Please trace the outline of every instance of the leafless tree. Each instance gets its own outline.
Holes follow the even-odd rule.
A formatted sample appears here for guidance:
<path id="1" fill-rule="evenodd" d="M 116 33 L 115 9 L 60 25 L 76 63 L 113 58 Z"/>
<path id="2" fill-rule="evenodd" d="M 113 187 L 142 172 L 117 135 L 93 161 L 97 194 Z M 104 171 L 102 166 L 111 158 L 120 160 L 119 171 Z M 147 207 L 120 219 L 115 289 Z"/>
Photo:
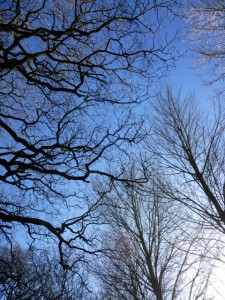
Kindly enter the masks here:
<path id="1" fill-rule="evenodd" d="M 207 221 L 210 228 L 215 227 L 224 233 L 225 219 L 225 173 L 224 166 L 225 156 L 224 145 L 225 121 L 223 103 L 219 101 L 215 102 L 214 111 L 209 116 L 205 113 L 200 111 L 193 96 L 183 97 L 181 92 L 177 93 L 173 92 L 168 86 L 163 91 L 159 93 L 155 102 L 155 122 L 152 134 L 152 140 L 149 140 L 147 147 L 155 157 L 155 161 L 164 173 L 166 177 L 158 183 L 171 199 L 180 201 Z"/>
<path id="2" fill-rule="evenodd" d="M 78 0 L 72 1 L 30 0 L 1 0 L 0 5 L 0 67 L 1 71 L 0 114 L 0 172 L 1 192 L 0 209 L 1 233 L 8 240 L 12 241 L 13 231 L 19 225 L 27 230 L 32 239 L 51 238 L 58 242 L 62 265 L 64 247 L 72 247 L 79 251 L 92 252 L 93 233 L 86 229 L 99 222 L 96 211 L 101 199 L 90 200 L 92 192 L 89 182 L 96 175 L 105 176 L 112 180 L 124 180 L 123 171 L 129 162 L 129 147 L 144 138 L 141 131 L 143 120 L 134 115 L 136 105 L 145 98 L 149 83 L 160 70 L 164 71 L 173 60 L 170 49 L 171 41 L 160 33 L 165 20 L 169 20 L 176 1 L 149 1 L 143 0 L 124 1 Z"/>
<path id="3" fill-rule="evenodd" d="M 218 0 L 195 0 L 189 2 L 188 8 L 184 10 L 184 16 L 187 18 L 189 31 L 189 35 L 188 40 L 192 42 L 192 50 L 197 51 L 199 57 L 198 62 L 201 66 L 207 64 L 210 71 L 210 75 L 205 77 L 209 84 L 219 81 L 224 81 L 225 74 L 224 71 L 225 60 L 224 43 L 224 36 L 225 32 L 224 28 L 225 14 L 225 6 L 224 1 Z"/>
<path id="4" fill-rule="evenodd" d="M 78 266 L 73 271 L 63 270 L 57 260 L 57 254 L 54 258 L 54 253 L 53 249 L 45 250 L 38 253 L 30 249 L 25 250 L 17 245 L 12 249 L 2 246 L 0 250 L 0 295 L 1 299 L 13 300 L 16 299 L 26 300 L 24 299 L 51 300 L 71 300 L 75 299 L 80 300 L 89 299 L 88 296 L 90 292 L 87 282 L 87 274 L 84 275 L 85 272 L 80 265 L 78 270 Z"/>
<path id="5" fill-rule="evenodd" d="M 189 228 L 189 222 L 181 219 L 181 210 L 179 205 L 167 200 L 152 181 L 151 186 L 141 188 L 133 185 L 123 188 L 115 187 L 109 196 L 107 194 L 105 215 L 108 221 L 110 230 L 108 234 L 105 233 L 105 241 L 109 250 L 95 269 L 95 274 L 100 278 L 101 286 L 101 293 L 98 299 L 128 299 L 141 300 L 190 299 L 194 300 L 201 299 L 207 299 L 207 285 L 209 281 L 210 267 L 210 262 L 205 260 L 206 248 L 200 248 L 198 242 L 201 235 L 199 228 L 195 232 Z"/>

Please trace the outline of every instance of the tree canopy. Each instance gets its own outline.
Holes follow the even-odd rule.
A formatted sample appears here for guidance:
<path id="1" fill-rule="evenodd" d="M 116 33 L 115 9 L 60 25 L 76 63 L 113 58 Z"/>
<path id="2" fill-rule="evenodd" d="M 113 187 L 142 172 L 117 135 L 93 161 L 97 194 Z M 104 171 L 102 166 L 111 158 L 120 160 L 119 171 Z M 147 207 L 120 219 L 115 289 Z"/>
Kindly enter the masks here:
<path id="1" fill-rule="evenodd" d="M 225 119 L 225 109 L 222 97 L 213 99 L 207 113 L 198 103 L 207 103 L 181 91 L 176 92 L 176 84 L 166 84 L 164 80 L 183 53 L 184 45 L 179 37 L 180 31 L 188 42 L 187 52 L 193 51 L 199 55 L 200 63 L 205 65 L 209 84 L 220 82 L 223 93 L 224 67 L 223 35 L 224 27 L 224 1 L 211 1 L 129 0 L 0 0 L 0 220 L 0 299 L 15 299 L 146 300 L 210 300 L 220 294 L 215 289 L 212 293 L 215 276 L 214 270 L 219 264 L 224 265 L 225 193 L 224 145 Z M 189 83 L 183 68 L 182 78 L 184 86 Z"/>
<path id="2" fill-rule="evenodd" d="M 153 77 L 163 73 L 173 58 L 169 50 L 170 41 L 160 34 L 165 18 L 170 16 L 174 1 L 107 1 L 58 1 L 44 0 L 28 1 L 1 1 L 0 22 L 1 37 L 0 50 L 1 87 L 0 130 L 1 139 L 0 152 L 1 209 L 0 207 L 1 232 L 6 239 L 11 239 L 12 228 L 20 223 L 33 239 L 50 237 L 58 241 L 62 265 L 64 247 L 72 247 L 89 252 L 93 239 L 86 228 L 98 223 L 95 209 L 101 199 L 96 199 L 89 183 L 94 175 L 105 176 L 112 180 L 124 180 L 123 171 L 129 161 L 129 147 L 143 138 L 142 126 L 143 118 L 135 116 L 134 107 L 146 97 L 148 86 Z M 144 180 L 144 172 L 139 179 Z M 157 71 L 162 67 L 162 73 Z"/>

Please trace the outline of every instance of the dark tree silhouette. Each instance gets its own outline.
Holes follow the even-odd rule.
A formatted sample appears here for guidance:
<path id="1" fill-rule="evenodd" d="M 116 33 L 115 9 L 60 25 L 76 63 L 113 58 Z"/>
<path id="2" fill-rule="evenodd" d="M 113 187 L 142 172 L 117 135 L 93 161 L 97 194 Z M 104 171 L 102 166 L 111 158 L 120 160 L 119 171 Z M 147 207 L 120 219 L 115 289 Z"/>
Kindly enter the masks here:
<path id="1" fill-rule="evenodd" d="M 39 0 L 34 1 L 22 0 L 9 0 L 0 2 L 0 67 L 1 71 L 0 114 L 0 173 L 1 191 L 0 210 L 1 232 L 6 239 L 12 241 L 13 229 L 20 225 L 25 228 L 32 239 L 45 239 L 49 237 L 58 241 L 62 265 L 64 247 L 73 247 L 82 255 L 82 251 L 92 252 L 91 247 L 94 241 L 94 235 L 89 229 L 91 225 L 99 223 L 96 210 L 102 199 L 95 199 L 89 183 L 95 175 L 105 176 L 112 180 L 124 180 L 123 171 L 129 162 L 130 157 L 128 148 L 143 138 L 141 131 L 142 119 L 135 117 L 136 105 L 145 98 L 149 83 L 162 67 L 164 71 L 172 61 L 169 40 L 160 33 L 165 20 L 169 20 L 175 1 L 124 1 L 120 0 L 110 1 L 90 0 L 63 1 Z"/>
<path id="2" fill-rule="evenodd" d="M 224 233 L 225 219 L 224 202 L 225 204 L 224 175 L 225 171 L 224 166 L 225 155 L 224 148 L 224 138 L 225 128 L 224 107 L 223 102 L 218 99 L 215 104 L 213 114 L 209 117 L 206 112 L 201 111 L 196 104 L 193 94 L 184 98 L 181 92 L 176 93 L 171 88 L 167 87 L 158 94 L 155 104 L 155 118 L 154 137 L 151 141 L 149 138 L 148 148 L 155 156 L 159 168 L 164 172 L 165 176 L 158 184 L 171 199 L 181 202 L 202 217 L 211 227 L 216 228 Z"/>
<path id="3" fill-rule="evenodd" d="M 51 252 L 46 250 L 37 253 L 31 249 L 24 250 L 17 245 L 12 249 L 5 247 L 1 247 L 0 252 L 0 295 L 1 299 L 9 299 L 7 300 L 19 299 L 23 300 L 27 299 L 42 300 L 42 299 L 67 300 L 79 299 L 80 300 L 89 299 L 88 293 L 90 293 L 87 282 L 87 275 L 80 265 L 78 271 L 77 267 L 74 271 L 63 270 L 58 263 L 57 259 L 54 256 L 54 252 L 51 248 Z"/>

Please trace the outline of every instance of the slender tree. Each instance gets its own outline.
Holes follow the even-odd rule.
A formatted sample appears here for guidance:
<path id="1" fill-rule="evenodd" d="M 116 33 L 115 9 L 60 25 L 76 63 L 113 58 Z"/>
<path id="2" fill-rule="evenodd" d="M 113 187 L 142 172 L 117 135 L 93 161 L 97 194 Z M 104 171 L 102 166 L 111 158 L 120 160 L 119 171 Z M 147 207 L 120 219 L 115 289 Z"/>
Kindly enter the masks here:
<path id="1" fill-rule="evenodd" d="M 141 188 L 133 185 L 123 188 L 115 187 L 110 195 L 107 195 L 105 216 L 109 224 L 109 233 L 104 235 L 108 249 L 100 264 L 96 267 L 95 272 L 101 283 L 101 292 L 100 299 L 132 299 L 137 300 L 152 299 L 162 300 L 169 299 L 173 300 L 178 299 L 206 299 L 207 287 L 209 281 L 210 269 L 210 262 L 206 260 L 205 256 L 208 250 L 204 248 L 199 247 L 199 241 L 202 237 L 202 233 L 199 228 L 195 231 L 189 227 L 189 222 L 181 219 L 181 206 L 168 200 L 157 187 L 154 179 L 150 185 Z"/>
<path id="2" fill-rule="evenodd" d="M 224 203 L 225 203 L 224 158 L 225 160 L 224 143 L 225 123 L 223 103 L 218 100 L 215 104 L 215 109 L 213 114 L 209 117 L 198 109 L 194 97 L 190 96 L 183 98 L 182 94 L 173 92 L 168 86 L 164 91 L 159 93 L 155 102 L 155 115 L 154 138 L 150 141 L 147 146 L 151 153 L 153 153 L 157 159 L 155 161 L 164 173 L 166 177 L 159 184 L 171 199 L 180 201 L 207 221 L 209 225 L 215 227 L 224 233 L 225 218 Z"/>

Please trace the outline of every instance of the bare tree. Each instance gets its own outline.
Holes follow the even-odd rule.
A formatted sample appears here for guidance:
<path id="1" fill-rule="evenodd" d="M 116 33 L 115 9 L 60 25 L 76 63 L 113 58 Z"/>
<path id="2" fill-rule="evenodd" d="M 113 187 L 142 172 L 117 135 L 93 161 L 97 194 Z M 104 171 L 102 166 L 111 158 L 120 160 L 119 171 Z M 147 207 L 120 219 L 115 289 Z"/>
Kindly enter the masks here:
<path id="1" fill-rule="evenodd" d="M 81 266 L 77 266 L 73 271 L 63 270 L 61 266 L 57 262 L 57 254 L 54 258 L 54 251 L 45 250 L 38 253 L 30 249 L 24 250 L 18 244 L 15 248 L 11 249 L 7 247 L 1 247 L 0 254 L 0 298 L 9 300 L 20 299 L 22 300 L 29 299 L 45 300 L 50 299 L 60 300 L 62 299 L 67 300 L 80 299 L 78 300 L 89 299 L 88 294 L 90 293 L 87 282 L 87 275 Z"/>
<path id="2" fill-rule="evenodd" d="M 105 214 L 111 229 L 108 234 L 105 234 L 105 242 L 109 249 L 102 261 L 97 267 L 95 272 L 100 280 L 102 287 L 100 299 L 132 299 L 136 300 L 141 299 L 155 299 L 159 300 L 172 299 L 190 299 L 194 300 L 201 299 L 206 299 L 207 287 L 210 271 L 210 262 L 205 260 L 205 255 L 208 249 L 199 247 L 198 242 L 202 233 L 199 232 L 200 226 L 195 232 L 188 228 L 189 222 L 181 218 L 181 207 L 175 203 L 167 200 L 155 184 L 153 179 L 150 185 L 141 188 L 133 185 L 124 188 L 116 186 L 110 195 L 107 194 Z"/>
<path id="3" fill-rule="evenodd" d="M 159 184 L 171 199 L 180 201 L 207 221 L 209 225 L 215 227 L 224 233 L 225 217 L 225 180 L 224 159 L 225 161 L 224 140 L 225 127 L 224 108 L 222 102 L 219 101 L 215 102 L 214 112 L 208 117 L 206 112 L 200 112 L 193 96 L 183 98 L 182 93 L 175 93 L 167 86 L 163 92 L 159 93 L 155 102 L 155 122 L 152 134 L 152 140 L 149 139 L 148 148 L 154 155 L 157 163 L 166 176 Z"/>
<path id="4" fill-rule="evenodd" d="M 143 120 L 136 117 L 132 109 L 145 98 L 149 82 L 159 74 L 158 70 L 165 70 L 172 61 L 170 42 L 160 34 L 164 21 L 170 17 L 175 1 L 103 1 L 68 0 L 64 1 L 38 0 L 34 1 L 16 0 L 6 1 L 1 1 L 0 22 L 1 38 L 0 43 L 1 95 L 0 102 L 0 167 L 1 194 L 0 209 L 1 232 L 6 239 L 12 241 L 13 231 L 18 225 L 28 231 L 32 239 L 44 239 L 49 237 L 58 242 L 62 265 L 64 247 L 73 247 L 79 252 L 89 252 L 94 239 L 93 233 L 86 229 L 92 225 L 98 223 L 96 210 L 101 199 L 90 200 L 92 192 L 89 182 L 96 175 L 105 176 L 112 180 L 124 180 L 123 171 L 129 162 L 129 147 L 144 138 L 141 132 Z"/>
<path id="5" fill-rule="evenodd" d="M 225 6 L 224 1 L 218 0 L 205 0 L 198 0 L 194 1 L 189 1 L 189 7 L 184 12 L 184 16 L 187 18 L 189 31 L 189 37 L 192 42 L 192 50 L 197 51 L 199 57 L 198 61 L 200 65 L 208 64 L 210 72 L 210 76 L 206 76 L 206 79 L 210 85 L 211 84 L 218 81 L 224 81 L 225 74 L 224 71 L 225 60 L 224 43 L 224 36 Z"/>

